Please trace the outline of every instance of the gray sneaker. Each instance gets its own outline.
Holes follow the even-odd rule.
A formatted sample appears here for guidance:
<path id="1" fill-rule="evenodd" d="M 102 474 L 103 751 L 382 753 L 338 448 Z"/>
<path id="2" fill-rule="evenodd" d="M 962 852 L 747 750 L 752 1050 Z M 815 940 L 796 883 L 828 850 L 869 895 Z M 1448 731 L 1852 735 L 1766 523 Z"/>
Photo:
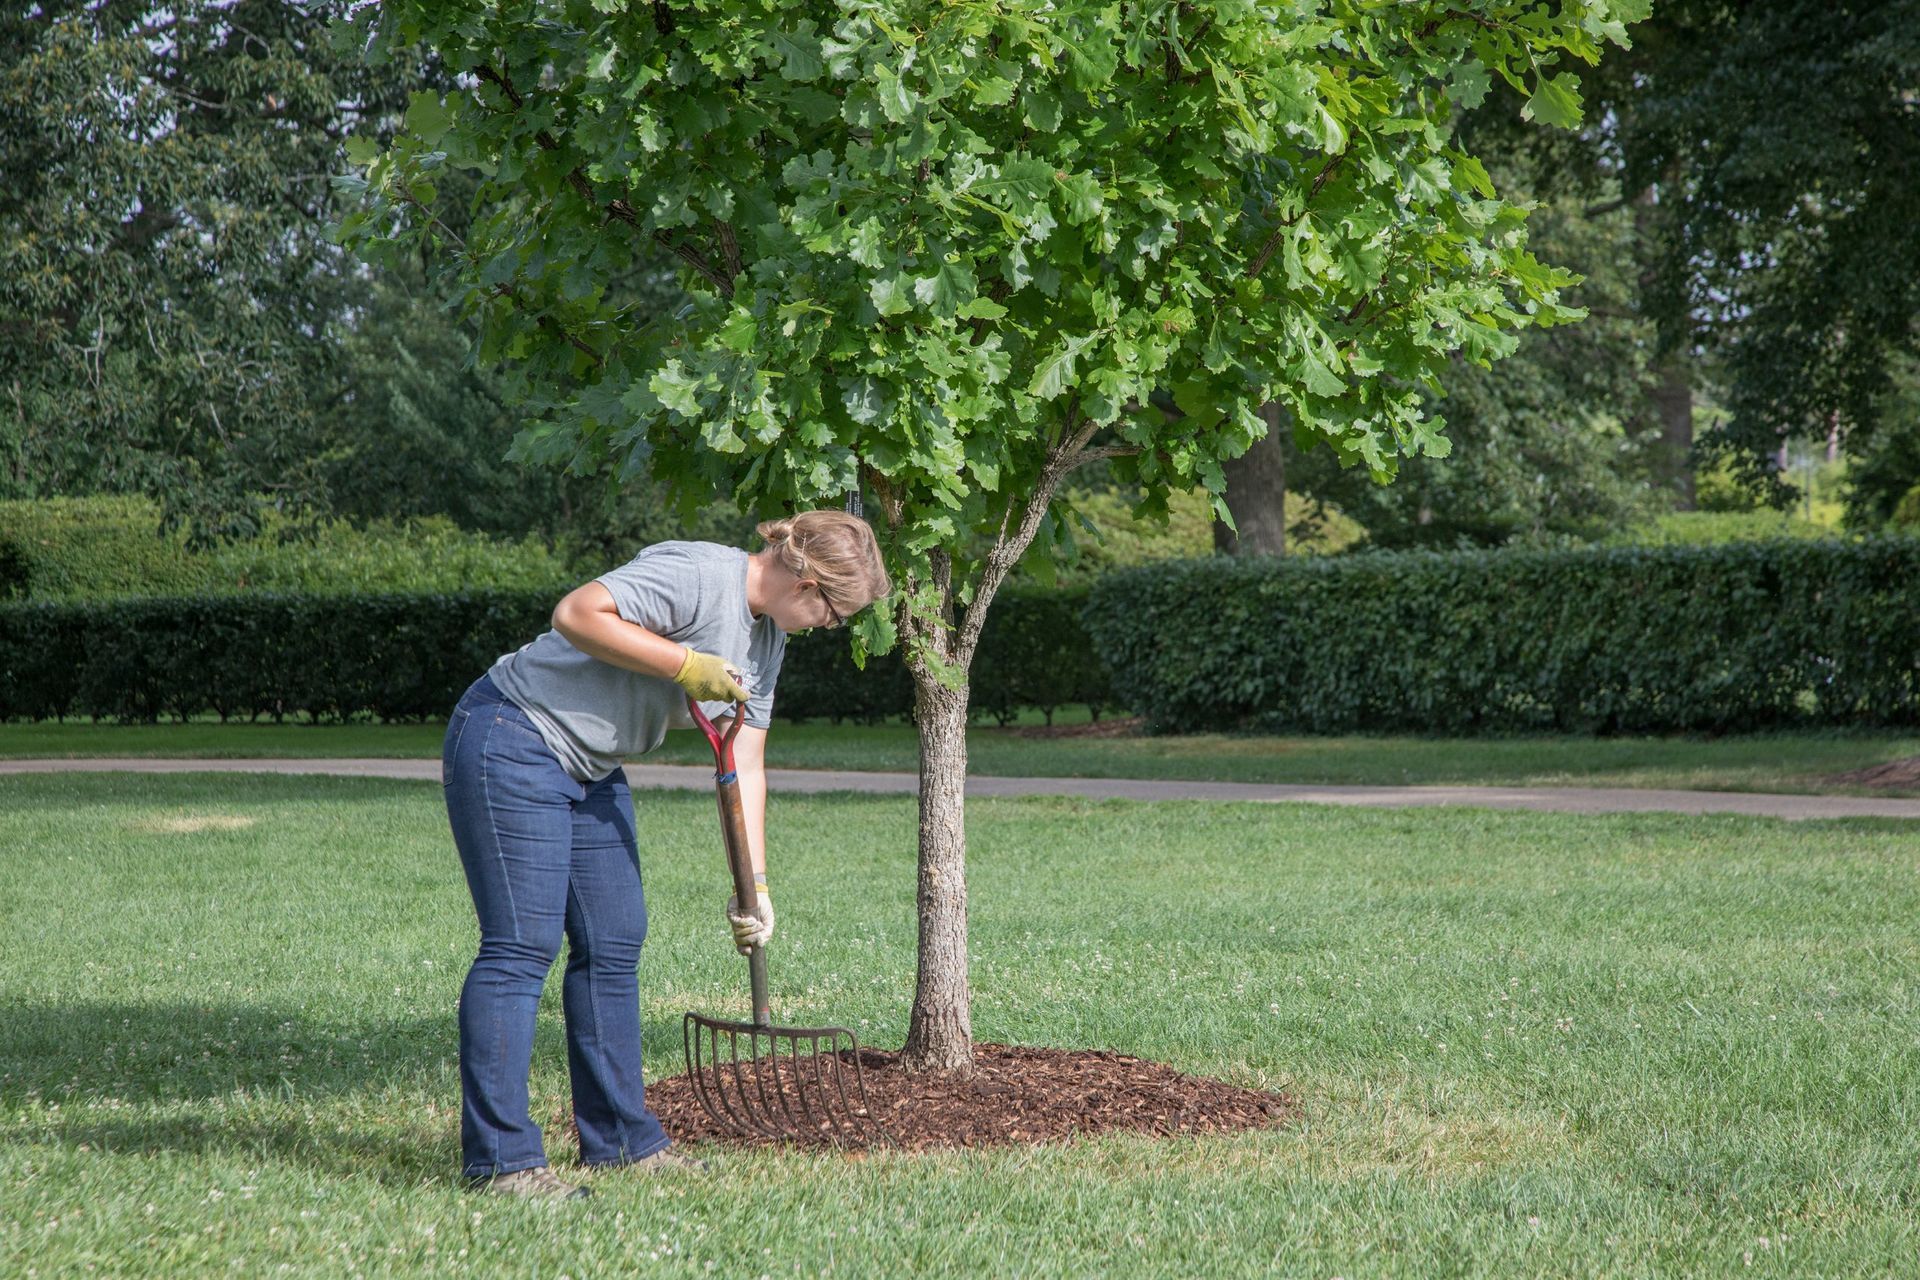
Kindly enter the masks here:
<path id="1" fill-rule="evenodd" d="M 471 1180 L 469 1185 L 472 1189 L 490 1194 L 504 1195 L 528 1199 L 558 1201 L 584 1199 L 592 1195 L 591 1189 L 562 1181 L 547 1165 L 514 1172 Z"/>
<path id="2" fill-rule="evenodd" d="M 667 1147 L 639 1160 L 631 1162 L 627 1167 L 658 1173 L 708 1173 L 712 1170 L 709 1162 L 682 1154 L 673 1147 Z"/>

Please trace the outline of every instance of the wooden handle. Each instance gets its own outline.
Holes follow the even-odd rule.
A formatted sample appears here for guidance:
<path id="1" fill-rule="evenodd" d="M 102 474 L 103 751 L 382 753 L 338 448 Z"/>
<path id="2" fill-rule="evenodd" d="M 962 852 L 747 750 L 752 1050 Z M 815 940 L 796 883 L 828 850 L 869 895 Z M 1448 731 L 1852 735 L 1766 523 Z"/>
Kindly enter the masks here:
<path id="1" fill-rule="evenodd" d="M 733 741 L 744 721 L 744 705 L 735 704 L 731 726 L 723 737 L 690 696 L 687 700 L 692 716 L 707 736 L 716 756 L 716 791 L 723 836 L 735 900 L 743 911 L 751 910 L 757 901 L 742 799 L 733 757 Z M 771 1027 L 764 946 L 755 943 L 748 953 L 754 1024 L 763 1027 Z"/>

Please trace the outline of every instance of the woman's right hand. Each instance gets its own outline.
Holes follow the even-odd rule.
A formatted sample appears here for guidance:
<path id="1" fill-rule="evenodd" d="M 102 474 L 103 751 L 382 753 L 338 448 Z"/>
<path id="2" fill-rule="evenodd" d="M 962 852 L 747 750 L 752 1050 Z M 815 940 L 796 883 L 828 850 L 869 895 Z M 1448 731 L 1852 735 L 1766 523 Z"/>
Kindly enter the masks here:
<path id="1" fill-rule="evenodd" d="M 739 668 L 715 655 L 700 652 L 687 647 L 685 660 L 672 680 L 696 701 L 724 701 L 744 703 L 749 696 L 740 682 L 742 674 Z"/>

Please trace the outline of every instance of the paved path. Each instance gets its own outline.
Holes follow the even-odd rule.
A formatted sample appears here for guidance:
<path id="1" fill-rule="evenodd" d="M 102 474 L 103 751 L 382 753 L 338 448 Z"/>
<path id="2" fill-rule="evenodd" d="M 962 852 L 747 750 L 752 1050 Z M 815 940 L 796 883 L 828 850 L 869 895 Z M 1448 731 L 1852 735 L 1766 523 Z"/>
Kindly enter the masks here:
<path id="1" fill-rule="evenodd" d="M 993 777 L 974 776 L 967 783 L 970 796 L 1068 795 L 1092 798 L 1169 799 L 1311 803 L 1379 807 L 1461 806 L 1580 813 L 1658 812 L 1729 813 L 1796 819 L 1868 816 L 1920 819 L 1920 799 L 1907 799 L 1622 788 L 1427 786 L 1368 786 L 1235 783 L 1155 780 Z M 435 780 L 441 775 L 439 759 L 196 759 L 92 758 L 0 761 L 0 774 L 83 772 L 261 772 Z M 916 774 L 769 769 L 769 789 L 794 793 L 844 791 L 884 794 L 915 794 L 919 788 Z M 702 766 L 628 765 L 625 772 L 634 788 L 705 790 L 712 785 L 712 769 Z"/>

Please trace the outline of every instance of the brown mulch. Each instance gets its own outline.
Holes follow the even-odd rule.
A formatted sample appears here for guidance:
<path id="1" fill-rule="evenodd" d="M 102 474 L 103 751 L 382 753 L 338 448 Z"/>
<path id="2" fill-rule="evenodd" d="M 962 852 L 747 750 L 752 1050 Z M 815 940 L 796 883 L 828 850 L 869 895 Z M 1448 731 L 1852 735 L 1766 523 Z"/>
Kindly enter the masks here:
<path id="1" fill-rule="evenodd" d="M 1920 788 L 1920 755 L 1829 776 L 1826 780 L 1829 784 L 1852 785 L 1882 788 Z"/>
<path id="2" fill-rule="evenodd" d="M 1009 726 L 999 730 L 1009 736 L 1034 739 L 1085 738 L 1103 739 L 1140 736 L 1144 730 L 1144 717 L 1133 716 L 1104 719 L 1096 722 L 1063 725 Z"/>
<path id="3" fill-rule="evenodd" d="M 1183 1074 L 1165 1065 L 1109 1051 L 1066 1050 L 976 1043 L 974 1079 L 965 1083 L 902 1071 L 899 1052 L 864 1049 L 859 1053 L 872 1115 L 886 1135 L 842 1142 L 849 1147 L 892 1146 L 907 1150 L 1049 1143 L 1101 1132 L 1128 1131 L 1159 1135 L 1223 1133 L 1278 1126 L 1293 1117 L 1297 1108 L 1290 1097 Z M 713 1123 L 700 1106 L 687 1076 L 680 1075 L 647 1084 L 647 1100 L 676 1141 L 710 1140 L 731 1146 L 774 1146 L 770 1137 L 743 1138 Z"/>

